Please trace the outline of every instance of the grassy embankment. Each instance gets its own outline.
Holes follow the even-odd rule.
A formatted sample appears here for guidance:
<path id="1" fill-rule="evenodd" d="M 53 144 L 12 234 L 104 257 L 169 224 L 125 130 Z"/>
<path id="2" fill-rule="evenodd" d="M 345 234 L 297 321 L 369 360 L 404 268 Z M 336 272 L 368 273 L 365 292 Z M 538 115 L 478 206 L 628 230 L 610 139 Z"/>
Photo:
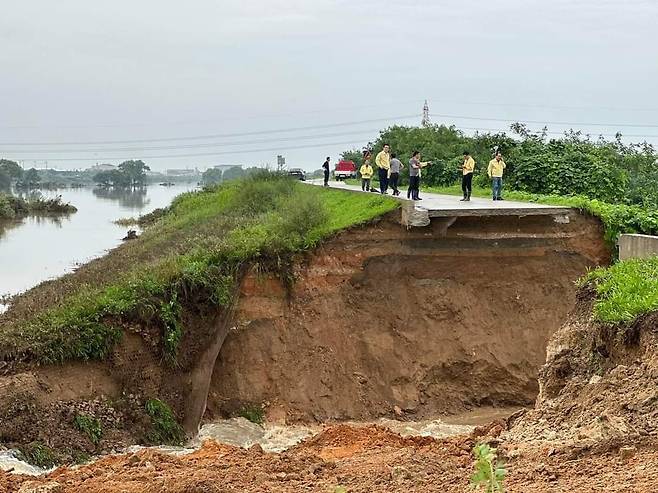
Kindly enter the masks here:
<path id="1" fill-rule="evenodd" d="M 647 259 L 632 259 L 619 262 L 607 268 L 599 268 L 592 271 L 581 280 L 581 285 L 591 284 L 595 289 L 596 299 L 594 306 L 594 316 L 598 321 L 611 324 L 633 323 L 639 316 L 658 310 L 658 256 Z"/>
<path id="2" fill-rule="evenodd" d="M 170 208 L 145 231 L 139 239 L 117 249 L 87 268 L 19 297 L 10 311 L 0 318 L 0 359 L 55 363 L 71 360 L 104 359 L 120 339 L 126 326 L 145 325 L 161 327 L 161 350 L 164 358 L 174 365 L 184 328 L 181 321 L 182 308 L 194 305 L 226 306 L 230 301 L 240 274 L 248 265 L 284 274 L 292 255 L 311 248 L 337 231 L 371 220 L 398 207 L 398 202 L 382 196 L 357 194 L 303 185 L 271 172 L 256 175 L 209 190 L 183 194 L 175 199 Z"/>
<path id="3" fill-rule="evenodd" d="M 2 193 L 0 193 L 0 220 L 5 219 L 11 219 L 32 214 L 67 214 L 77 212 L 76 208 L 70 204 L 61 202 L 61 198 L 47 199 L 40 197 L 25 199 Z"/>

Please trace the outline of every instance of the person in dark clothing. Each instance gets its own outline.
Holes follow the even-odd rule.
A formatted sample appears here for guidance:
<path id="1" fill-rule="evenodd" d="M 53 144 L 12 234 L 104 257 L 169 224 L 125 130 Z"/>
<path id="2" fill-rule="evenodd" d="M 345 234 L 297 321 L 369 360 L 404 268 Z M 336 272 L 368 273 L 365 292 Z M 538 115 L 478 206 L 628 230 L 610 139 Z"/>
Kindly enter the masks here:
<path id="1" fill-rule="evenodd" d="M 324 186 L 326 187 L 330 185 L 328 185 L 330 170 L 330 164 L 329 166 L 330 161 L 330 157 L 327 157 L 325 161 L 322 166 L 324 174 Z"/>
<path id="2" fill-rule="evenodd" d="M 472 190 L 472 180 L 475 167 L 475 161 L 471 156 L 469 151 L 464 151 L 463 156 L 464 156 L 461 170 L 462 172 L 462 185 L 463 197 L 460 201 L 470 201 Z"/>
<path id="3" fill-rule="evenodd" d="M 411 196 L 411 199 L 415 201 L 422 200 L 419 196 L 420 179 L 421 169 L 432 163 L 430 162 L 421 162 L 420 160 L 421 156 L 419 151 L 415 151 L 412 156 L 409 162 L 409 186 L 407 196 Z"/>
<path id="4" fill-rule="evenodd" d="M 399 178 L 402 165 L 401 161 L 398 160 L 396 154 L 391 154 L 390 167 L 389 183 L 393 191 L 393 195 L 396 196 L 400 194 L 398 187 Z"/>

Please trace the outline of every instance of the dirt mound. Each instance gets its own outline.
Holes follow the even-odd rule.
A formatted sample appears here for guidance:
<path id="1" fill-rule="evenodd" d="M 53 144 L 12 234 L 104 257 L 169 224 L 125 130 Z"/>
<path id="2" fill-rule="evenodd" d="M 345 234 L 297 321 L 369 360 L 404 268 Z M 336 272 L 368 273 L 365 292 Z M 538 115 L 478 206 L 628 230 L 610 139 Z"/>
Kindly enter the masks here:
<path id="1" fill-rule="evenodd" d="M 0 493 L 195 493 L 230 492 L 251 493 L 273 491 L 288 493 L 304 491 L 324 493 L 337 491 L 340 486 L 350 493 L 395 492 L 420 492 L 463 493 L 473 491 L 469 484 L 469 478 L 473 470 L 472 448 L 477 440 L 471 435 L 437 441 L 423 438 L 420 442 L 395 436 L 376 427 L 353 428 L 341 426 L 329 429 L 314 439 L 281 454 L 265 453 L 257 446 L 244 450 L 207 441 L 200 450 L 188 455 L 176 457 L 149 450 L 133 454 L 105 458 L 95 463 L 75 469 L 61 468 L 45 477 L 37 478 L 13 476 L 0 472 Z M 655 447 L 639 449 L 627 457 L 609 453 L 584 456 L 573 456 L 566 452 L 534 447 L 507 459 L 506 491 L 513 493 L 590 493 L 594 491 L 636 493 L 652 491 L 658 472 L 658 452 Z M 330 452 L 338 446 L 353 451 L 334 458 Z"/>
<path id="2" fill-rule="evenodd" d="M 658 320 L 658 314 L 649 315 L 628 326 L 613 327 L 596 323 L 592 318 L 592 296 L 582 292 L 580 303 L 568 322 L 554 336 L 548 345 L 547 362 L 540 374 L 540 392 L 535 409 L 527 413 L 513 426 L 510 437 L 515 440 L 549 440 L 597 444 L 608 443 L 614 447 L 649 437 L 658 437 Z"/>

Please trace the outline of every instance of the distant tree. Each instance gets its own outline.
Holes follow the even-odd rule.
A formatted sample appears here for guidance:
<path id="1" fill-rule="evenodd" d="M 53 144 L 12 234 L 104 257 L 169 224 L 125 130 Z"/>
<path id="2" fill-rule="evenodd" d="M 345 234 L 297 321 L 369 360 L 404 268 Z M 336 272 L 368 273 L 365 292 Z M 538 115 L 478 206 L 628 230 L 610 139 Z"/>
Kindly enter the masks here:
<path id="1" fill-rule="evenodd" d="M 223 173 L 222 177 L 223 181 L 226 181 L 236 179 L 245 176 L 246 172 L 241 166 L 235 166 L 228 169 Z"/>
<path id="2" fill-rule="evenodd" d="M 146 181 L 146 172 L 151 170 L 142 160 L 128 160 L 118 165 L 119 170 L 125 177 L 128 183 L 128 186 L 135 187 L 140 187 L 145 185 Z"/>
<path id="3" fill-rule="evenodd" d="M 202 174 L 202 179 L 203 183 L 207 185 L 221 182 L 223 178 L 223 174 L 221 169 L 215 168 L 211 168 L 207 170 Z"/>
<path id="4" fill-rule="evenodd" d="M 0 168 L 0 191 L 6 191 L 10 190 L 12 181 L 12 178 L 8 172 L 4 169 Z"/>
<path id="5" fill-rule="evenodd" d="M 38 186 L 40 182 L 40 177 L 38 172 L 35 168 L 31 168 L 24 172 L 21 180 L 16 184 L 22 188 L 29 189 L 34 188 Z"/>
<path id="6" fill-rule="evenodd" d="M 23 174 L 23 170 L 19 164 L 13 161 L 4 159 L 0 159 L 0 171 L 4 172 L 9 175 L 10 179 L 16 181 L 21 179 Z"/>
<path id="7" fill-rule="evenodd" d="M 355 149 L 353 150 L 344 151 L 340 156 L 342 160 L 347 161 L 351 161 L 355 163 L 357 171 L 363 163 L 363 151 Z M 371 162 L 374 166 L 374 158 Z"/>

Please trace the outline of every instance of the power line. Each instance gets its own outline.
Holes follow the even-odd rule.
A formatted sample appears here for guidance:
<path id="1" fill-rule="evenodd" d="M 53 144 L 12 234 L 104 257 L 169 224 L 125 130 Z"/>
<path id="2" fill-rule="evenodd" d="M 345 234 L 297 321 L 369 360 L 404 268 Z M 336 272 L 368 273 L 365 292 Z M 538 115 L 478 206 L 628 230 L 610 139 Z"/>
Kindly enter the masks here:
<path id="1" fill-rule="evenodd" d="M 164 146 L 140 147 L 109 148 L 81 149 L 38 149 L 34 150 L 18 149 L 0 149 L 0 152 L 6 154 L 29 153 L 43 154 L 44 153 L 85 153 L 108 152 L 120 152 L 141 151 L 164 150 L 207 148 L 229 146 L 247 146 L 255 144 L 279 142 L 305 140 L 332 137 L 358 135 L 378 133 L 381 129 L 367 130 L 358 129 L 350 132 L 340 132 L 310 135 L 292 136 L 269 139 L 260 139 L 247 141 L 231 142 L 218 142 L 187 144 L 183 144 Z"/>
<path id="2" fill-rule="evenodd" d="M 55 146 L 64 145 L 93 145 L 116 144 L 132 144 L 156 142 L 166 142 L 192 140 L 206 140 L 218 138 L 260 135 L 291 132 L 303 130 L 332 128 L 370 123 L 391 121 L 415 118 L 419 118 L 419 114 L 406 115 L 390 117 L 347 122 L 297 127 L 236 133 L 215 134 L 195 136 L 173 137 L 144 139 L 124 140 L 88 141 L 66 142 L 30 142 L 0 143 L 0 146 L 44 146 L 51 145 Z"/>
<path id="3" fill-rule="evenodd" d="M 546 125 L 550 124 L 557 125 L 573 125 L 592 126 L 615 127 L 629 127 L 652 128 L 658 128 L 658 124 L 644 124 L 612 123 L 599 123 L 577 122 L 553 121 L 545 121 L 529 120 L 509 118 L 498 118 L 478 117 L 458 115 L 453 115 L 431 114 L 432 117 L 470 120 L 493 121 L 526 123 Z"/>
<path id="4" fill-rule="evenodd" d="M 343 142 L 336 142 L 295 146 L 280 147 L 243 150 L 226 151 L 205 153 L 177 154 L 173 155 L 132 156 L 124 157 L 98 157 L 74 158 L 48 158 L 47 161 L 65 162 L 66 161 L 88 161 L 92 160 L 101 161 L 123 160 L 134 159 L 150 159 L 173 158 L 206 157 L 233 154 L 244 154 L 264 152 L 285 151 L 300 149 L 325 147 L 329 146 L 348 145 L 361 145 L 363 141 L 345 141 Z M 23 158 L 22 161 L 38 161 L 44 159 Z"/>

